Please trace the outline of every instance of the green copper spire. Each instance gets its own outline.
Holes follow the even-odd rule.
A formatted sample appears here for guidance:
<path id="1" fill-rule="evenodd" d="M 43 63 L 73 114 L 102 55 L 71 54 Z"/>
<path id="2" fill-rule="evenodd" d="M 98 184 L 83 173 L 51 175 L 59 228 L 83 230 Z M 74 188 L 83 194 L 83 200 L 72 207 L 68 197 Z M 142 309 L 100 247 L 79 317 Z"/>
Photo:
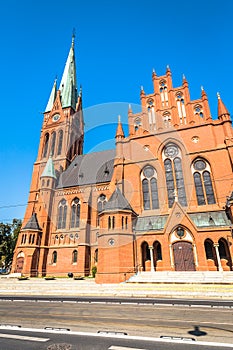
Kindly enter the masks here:
<path id="1" fill-rule="evenodd" d="M 76 72 L 75 58 L 74 47 L 74 34 L 72 37 L 72 42 L 68 57 L 66 63 L 63 74 L 59 89 L 61 93 L 61 99 L 62 107 L 71 107 L 75 109 L 77 101 L 77 93 Z"/>
<path id="2" fill-rule="evenodd" d="M 41 176 L 42 177 L 51 177 L 55 179 L 56 179 L 56 176 L 53 162 L 52 157 L 51 155 L 50 157 L 49 157 L 43 172 Z"/>
<path id="3" fill-rule="evenodd" d="M 51 111 L 56 97 L 57 87 L 57 79 L 55 79 L 51 92 L 48 102 L 48 103 L 46 107 L 45 112 L 47 112 Z"/>

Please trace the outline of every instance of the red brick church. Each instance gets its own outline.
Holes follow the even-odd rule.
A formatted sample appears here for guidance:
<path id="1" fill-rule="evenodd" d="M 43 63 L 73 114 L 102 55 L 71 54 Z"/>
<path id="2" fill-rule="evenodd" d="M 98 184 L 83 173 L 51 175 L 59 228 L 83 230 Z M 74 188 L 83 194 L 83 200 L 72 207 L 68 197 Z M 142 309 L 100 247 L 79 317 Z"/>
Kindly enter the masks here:
<path id="1" fill-rule="evenodd" d="M 171 71 L 168 66 L 164 75 L 159 77 L 153 70 L 151 92 L 147 95 L 141 87 L 141 112 L 135 114 L 129 106 L 128 121 L 129 135 L 125 135 L 120 119 L 116 130 L 114 150 L 83 154 L 84 125 L 81 90 L 77 89 L 74 44 L 73 39 L 59 87 L 55 81 L 45 110 L 37 158 L 34 165 L 28 203 L 23 224 L 14 253 L 12 272 L 17 272 L 29 276 L 62 276 L 70 273 L 86 276 L 91 274 L 93 266 L 97 266 L 96 283 L 107 283 L 124 281 L 140 271 L 221 271 L 232 271 L 233 247 L 232 229 L 233 135 L 230 115 L 218 93 L 218 115 L 212 118 L 206 93 L 202 87 L 200 98 L 190 101 L 188 81 L 183 77 L 182 86 L 173 87 Z"/>

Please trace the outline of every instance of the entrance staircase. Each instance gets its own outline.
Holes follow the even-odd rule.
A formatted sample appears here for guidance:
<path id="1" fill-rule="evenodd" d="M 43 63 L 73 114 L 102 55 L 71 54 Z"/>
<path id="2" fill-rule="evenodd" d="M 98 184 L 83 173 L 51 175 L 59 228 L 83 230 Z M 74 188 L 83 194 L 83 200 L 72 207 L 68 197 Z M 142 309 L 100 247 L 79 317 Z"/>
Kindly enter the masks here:
<path id="1" fill-rule="evenodd" d="M 159 272 L 141 272 L 131 277 L 127 281 L 127 283 L 171 283 L 182 284 L 186 283 L 195 284 L 193 283 L 200 284 L 211 284 L 209 283 L 218 284 L 233 284 L 233 271 L 225 271 L 221 272 L 217 271 L 165 271 Z"/>

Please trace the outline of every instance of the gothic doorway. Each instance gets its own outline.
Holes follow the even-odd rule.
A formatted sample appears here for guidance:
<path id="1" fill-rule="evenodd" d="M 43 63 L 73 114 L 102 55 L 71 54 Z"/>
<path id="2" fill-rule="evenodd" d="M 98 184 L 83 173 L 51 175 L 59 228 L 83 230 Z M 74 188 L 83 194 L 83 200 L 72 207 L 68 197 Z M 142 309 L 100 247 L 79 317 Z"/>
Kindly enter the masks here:
<path id="1" fill-rule="evenodd" d="M 16 271 L 14 272 L 18 273 L 22 273 L 24 262 L 24 257 L 20 257 L 18 259 L 17 257 L 16 267 Z"/>
<path id="2" fill-rule="evenodd" d="M 184 241 L 179 241 L 173 244 L 174 263 L 175 269 L 177 271 L 196 271 L 195 267 L 193 250 L 192 243 Z"/>

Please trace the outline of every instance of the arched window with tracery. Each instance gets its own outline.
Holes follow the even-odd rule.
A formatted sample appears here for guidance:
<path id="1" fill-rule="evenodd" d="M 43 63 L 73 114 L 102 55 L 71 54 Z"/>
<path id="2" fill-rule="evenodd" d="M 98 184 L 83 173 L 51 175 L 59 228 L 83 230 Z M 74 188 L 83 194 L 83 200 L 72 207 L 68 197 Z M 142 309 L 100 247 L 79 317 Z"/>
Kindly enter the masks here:
<path id="1" fill-rule="evenodd" d="M 173 143 L 168 143 L 165 147 L 163 151 L 163 157 L 165 170 L 166 186 L 167 187 L 168 203 L 169 207 L 173 207 L 172 206 L 175 200 L 175 196 L 177 195 L 179 203 L 183 206 L 186 206 L 187 204 L 186 194 L 184 181 L 182 165 L 182 157 L 181 152 L 177 145 Z"/>
<path id="2" fill-rule="evenodd" d="M 58 134 L 58 144 L 57 155 L 61 155 L 62 150 L 63 138 L 63 130 L 60 130 Z"/>
<path id="3" fill-rule="evenodd" d="M 203 116 L 203 110 L 202 106 L 198 104 L 199 105 L 195 105 L 194 108 L 194 114 L 202 118 L 203 118 L 204 114 Z"/>
<path id="4" fill-rule="evenodd" d="M 192 167 L 192 171 L 194 180 L 196 195 L 198 205 L 214 204 L 216 203 L 215 196 L 212 183 L 211 174 L 211 170 L 209 164 L 203 159 L 197 159 L 193 162 Z"/>
<path id="5" fill-rule="evenodd" d="M 50 155 L 52 156 L 54 155 L 56 140 L 56 133 L 55 130 L 52 134 L 51 139 L 51 144 Z"/>
<path id="6" fill-rule="evenodd" d="M 143 168 L 141 175 L 142 187 L 143 202 L 143 206 L 144 210 L 157 209 L 159 208 L 158 190 L 157 181 L 157 173 L 153 167 L 149 165 L 148 165 Z"/>
<path id="7" fill-rule="evenodd" d="M 166 82 L 167 81 L 163 80 L 162 81 L 161 80 L 159 84 L 160 86 L 160 92 L 161 102 L 163 107 L 168 106 L 168 95 Z"/>
<path id="8" fill-rule="evenodd" d="M 71 207 L 71 220 L 70 227 L 73 228 L 79 227 L 80 223 L 80 202 L 79 198 L 75 198 L 72 202 Z"/>
<path id="9" fill-rule="evenodd" d="M 49 141 L 49 133 L 46 133 L 44 139 L 43 155 L 43 157 L 46 157 L 47 156 Z"/>
<path id="10" fill-rule="evenodd" d="M 180 124 L 186 124 L 186 116 L 185 103 L 183 95 L 181 92 L 178 92 L 176 95 L 177 106 L 179 119 L 180 119 Z"/>
<path id="11" fill-rule="evenodd" d="M 67 208 L 67 203 L 65 199 L 63 199 L 59 202 L 58 206 L 57 223 L 57 228 L 60 229 L 64 229 L 66 226 Z"/>

